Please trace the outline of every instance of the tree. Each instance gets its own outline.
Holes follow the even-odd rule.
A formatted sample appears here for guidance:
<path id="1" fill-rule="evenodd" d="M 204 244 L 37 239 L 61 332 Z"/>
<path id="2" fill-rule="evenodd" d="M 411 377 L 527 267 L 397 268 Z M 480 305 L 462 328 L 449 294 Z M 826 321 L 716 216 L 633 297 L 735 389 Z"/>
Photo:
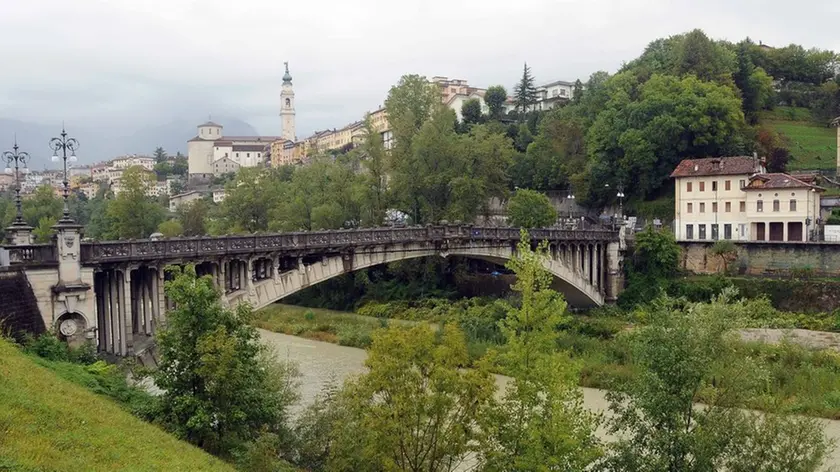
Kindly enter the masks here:
<path id="1" fill-rule="evenodd" d="M 251 233 L 268 230 L 270 220 L 269 215 L 270 211 L 280 204 L 282 194 L 287 183 L 276 169 L 266 170 L 258 168 L 241 168 L 237 174 L 235 180 L 226 185 L 226 196 L 222 204 L 222 213 L 226 220 L 228 229 L 233 233 L 242 232 Z"/>
<path id="2" fill-rule="evenodd" d="M 164 237 L 176 237 L 184 235 L 184 229 L 181 223 L 176 219 L 170 219 L 163 222 L 158 225 L 157 231 L 163 234 Z"/>
<path id="3" fill-rule="evenodd" d="M 206 222 L 209 217 L 211 207 L 211 203 L 204 199 L 198 199 L 185 205 L 181 205 L 177 211 L 178 219 L 182 227 L 184 236 L 202 236 L 207 234 Z"/>
<path id="4" fill-rule="evenodd" d="M 439 89 L 436 85 L 429 83 L 425 77 L 417 75 L 404 75 L 397 85 L 391 87 L 385 105 L 388 121 L 392 129 L 395 146 L 392 150 L 396 160 L 409 153 L 412 147 L 412 141 L 426 121 L 436 113 L 437 109 L 442 108 Z"/>
<path id="5" fill-rule="evenodd" d="M 508 224 L 519 227 L 526 228 L 543 228 L 551 226 L 556 223 L 557 217 L 557 213 L 546 195 L 533 190 L 523 189 L 518 189 L 510 199 L 507 206 Z"/>
<path id="6" fill-rule="evenodd" d="M 745 304 L 732 299 L 734 292 L 729 289 L 709 304 L 691 304 L 683 307 L 668 299 L 660 300 L 643 314 L 649 324 L 635 329 L 628 337 L 631 354 L 638 369 L 637 374 L 616 385 L 607 394 L 613 416 L 608 420 L 609 432 L 618 439 L 608 445 L 608 453 L 597 469 L 611 472 L 662 471 L 710 472 L 720 470 L 769 472 L 782 471 L 810 472 L 818 469 L 826 455 L 828 444 L 817 419 L 771 413 L 764 417 L 741 409 L 745 400 L 760 392 L 767 381 L 765 371 L 755 359 L 738 354 L 736 338 L 733 328 L 745 314 Z M 701 393 L 704 405 L 700 409 L 693 404 Z"/>
<path id="7" fill-rule="evenodd" d="M 582 82 L 578 78 L 574 84 L 572 94 L 572 100 L 571 100 L 573 104 L 579 104 L 583 97 L 584 91 L 584 87 Z"/>
<path id="8" fill-rule="evenodd" d="M 723 272 L 724 274 L 728 273 L 728 264 L 737 258 L 737 248 L 731 240 L 718 240 L 713 245 L 711 249 L 711 253 L 719 257 L 723 267 Z"/>
<path id="9" fill-rule="evenodd" d="M 479 435 L 478 418 L 491 401 L 495 387 L 493 379 L 485 368 L 463 369 L 470 363 L 464 336 L 454 325 L 444 326 L 439 344 L 435 342 L 436 334 L 429 326 L 421 325 L 410 328 L 395 327 L 375 332 L 366 363 L 368 372 L 345 386 L 344 397 L 348 403 L 349 417 L 338 425 L 327 470 L 338 471 L 373 470 L 394 470 L 423 472 L 454 471 L 472 450 Z"/>
<path id="10" fill-rule="evenodd" d="M 481 108 L 481 102 L 476 98 L 466 100 L 463 104 L 461 111 L 463 123 L 467 125 L 478 124 L 483 121 L 483 116 Z"/>
<path id="11" fill-rule="evenodd" d="M 533 252 L 528 234 L 524 230 L 515 257 L 507 266 L 516 273 L 516 282 L 512 288 L 522 296 L 519 307 L 509 307 L 507 317 L 499 323 L 507 342 L 499 361 L 513 378 L 508 384 L 500 403 L 492 406 L 489 413 L 483 418 L 479 457 L 484 470 L 493 471 L 526 470 L 585 470 L 601 454 L 595 434 L 596 418 L 582 407 L 582 391 L 577 387 L 579 376 L 578 368 L 565 352 L 557 352 L 558 328 L 566 317 L 566 303 L 560 294 L 550 289 L 552 277 L 543 267 L 548 243 L 543 243 Z"/>
<path id="12" fill-rule="evenodd" d="M 483 99 L 488 106 L 490 119 L 495 120 L 501 120 L 504 114 L 504 105 L 508 97 L 507 92 L 503 86 L 499 85 L 495 85 L 488 88 Z"/>
<path id="13" fill-rule="evenodd" d="M 156 413 L 157 421 L 178 436 L 214 453 L 227 455 L 236 447 L 256 438 L 263 432 L 273 433 L 283 438 L 290 437 L 287 430 L 288 406 L 297 398 L 290 381 L 294 372 L 288 365 L 278 363 L 260 342 L 258 330 L 249 324 L 252 314 L 248 304 L 241 304 L 234 310 L 223 307 L 211 277 L 197 278 L 193 265 L 183 269 L 176 267 L 170 268 L 173 278 L 165 284 L 166 294 L 176 307 L 167 314 L 167 324 L 157 334 L 160 362 L 153 376 L 156 384 L 162 391 Z"/>
<path id="14" fill-rule="evenodd" d="M 632 260 L 632 271 L 658 279 L 665 279 L 674 276 L 678 272 L 681 251 L 671 231 L 665 229 L 657 230 L 652 226 L 647 226 L 645 230 L 636 234 L 636 244 Z"/>
<path id="15" fill-rule="evenodd" d="M 58 221 L 56 218 L 48 216 L 43 216 L 39 221 L 37 226 L 33 230 L 33 235 L 36 243 L 49 243 L 54 235 L 53 225 L 54 227 Z"/>
<path id="16" fill-rule="evenodd" d="M 156 231 L 159 224 L 165 220 L 165 209 L 145 194 L 151 181 L 151 177 L 146 170 L 138 166 L 133 166 L 124 171 L 121 182 L 122 190 L 111 203 L 107 205 L 108 217 L 111 221 L 111 233 L 106 237 L 115 238 L 146 238 L 152 233 Z"/>
<path id="17" fill-rule="evenodd" d="M 371 121 L 368 117 L 365 121 L 365 138 L 360 149 L 366 158 L 362 161 L 367 172 L 363 179 L 364 193 L 364 214 L 363 221 L 370 226 L 378 226 L 382 224 L 390 202 L 390 195 L 387 184 L 389 171 L 391 166 L 381 135 L 373 126 Z"/>
<path id="18" fill-rule="evenodd" d="M 157 147 L 154 152 L 154 154 L 155 162 L 159 164 L 167 160 L 168 158 L 166 151 L 161 147 Z"/>
<path id="19" fill-rule="evenodd" d="M 627 192 L 629 197 L 654 198 L 668 179 L 670 173 L 683 158 L 690 157 L 732 155 L 744 151 L 745 138 L 743 133 L 746 126 L 739 98 L 731 87 L 702 81 L 691 75 L 681 78 L 655 74 L 643 84 L 629 71 L 610 78 L 603 87 L 608 99 L 587 132 L 587 145 L 591 171 L 589 176 L 590 194 L 586 196 L 589 203 L 602 204 L 615 195 L 603 186 L 608 182 L 614 189 L 618 184 L 634 182 Z"/>
<path id="20" fill-rule="evenodd" d="M 529 110 L 537 101 L 538 96 L 533 76 L 531 74 L 530 69 L 525 62 L 522 77 L 515 88 L 515 101 L 517 110 L 520 112 L 520 117 L 524 117 Z"/>

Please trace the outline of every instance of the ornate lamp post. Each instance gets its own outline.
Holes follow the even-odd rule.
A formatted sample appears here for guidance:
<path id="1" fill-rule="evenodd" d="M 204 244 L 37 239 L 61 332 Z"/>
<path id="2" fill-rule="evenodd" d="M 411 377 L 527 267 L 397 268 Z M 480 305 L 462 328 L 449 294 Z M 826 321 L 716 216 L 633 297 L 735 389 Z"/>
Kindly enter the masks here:
<path id="1" fill-rule="evenodd" d="M 53 162 L 57 162 L 60 158 L 63 162 L 63 198 L 64 202 L 63 215 L 59 221 L 59 225 L 73 224 L 74 223 L 70 215 L 68 203 L 69 190 L 69 186 L 67 170 L 67 161 L 74 162 L 77 160 L 76 154 L 79 144 L 76 139 L 68 136 L 63 127 L 60 136 L 50 140 L 50 146 L 54 153 L 52 157 Z M 68 151 L 70 151 L 70 155 L 68 157 Z"/>
<path id="2" fill-rule="evenodd" d="M 13 174 L 15 178 L 15 194 L 16 216 L 14 221 L 7 230 L 9 242 L 15 245 L 31 244 L 31 233 L 33 228 L 25 223 L 22 216 L 21 191 L 20 173 L 27 173 L 27 162 L 30 158 L 28 153 L 19 150 L 16 140 L 12 150 L 3 152 L 2 156 L 6 161 L 7 165 L 5 169 L 6 174 Z M 15 164 L 12 170 L 12 164 Z"/>
<path id="3" fill-rule="evenodd" d="M 623 199 L 625 195 L 623 191 L 623 185 L 619 185 L 618 188 L 617 196 L 619 199 L 619 215 L 621 218 L 623 223 L 624 216 L 623 211 Z"/>
<path id="4" fill-rule="evenodd" d="M 569 209 L 569 219 L 571 223 L 572 218 L 573 208 L 575 197 L 570 188 L 567 197 Z"/>

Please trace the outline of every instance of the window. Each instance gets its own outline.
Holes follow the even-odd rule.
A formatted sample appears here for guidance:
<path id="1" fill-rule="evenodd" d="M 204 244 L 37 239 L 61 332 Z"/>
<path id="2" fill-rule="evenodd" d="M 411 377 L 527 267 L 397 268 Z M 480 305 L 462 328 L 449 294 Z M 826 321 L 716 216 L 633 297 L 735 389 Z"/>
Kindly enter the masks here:
<path id="1" fill-rule="evenodd" d="M 250 152 L 246 153 L 246 157 L 250 158 L 248 157 L 250 157 L 250 153 L 248 153 Z"/>
<path id="2" fill-rule="evenodd" d="M 704 224 L 699 224 L 698 226 L 698 230 L 699 236 L 698 234 L 698 239 L 702 240 L 706 239 L 706 225 Z"/>
<path id="3" fill-rule="evenodd" d="M 718 204 L 717 202 L 713 202 L 712 205 L 712 213 L 717 213 L 718 211 Z"/>
<path id="4" fill-rule="evenodd" d="M 763 212 L 763 202 L 762 200 L 758 200 L 756 203 L 756 211 L 759 212 Z"/>
<path id="5" fill-rule="evenodd" d="M 688 224 L 687 226 L 686 224 L 686 231 L 685 235 L 686 239 L 690 240 L 693 239 L 693 226 L 692 224 Z"/>
<path id="6" fill-rule="evenodd" d="M 773 211 L 775 212 L 779 212 L 780 210 L 780 201 L 778 200 L 774 200 L 773 203 Z"/>
<path id="7" fill-rule="evenodd" d="M 731 213 L 731 202 L 725 202 L 725 212 L 729 213 L 730 211 Z"/>
<path id="8" fill-rule="evenodd" d="M 746 203 L 745 201 L 741 201 L 740 203 L 739 201 L 739 211 L 743 213 L 744 212 L 746 211 Z"/>
<path id="9" fill-rule="evenodd" d="M 237 159 L 238 158 L 240 157 L 240 153 L 238 151 L 236 154 Z"/>
<path id="10" fill-rule="evenodd" d="M 291 106 L 291 102 L 289 98 L 286 98 L 285 101 L 285 105 L 286 107 L 290 107 Z"/>
<path id="11" fill-rule="evenodd" d="M 688 204 L 687 202 L 687 213 L 689 213 L 689 214 L 693 212 L 693 205 L 690 201 Z"/>
<path id="12" fill-rule="evenodd" d="M 701 202 L 699 205 L 699 212 L 701 213 L 705 213 L 705 203 Z"/>
<path id="13" fill-rule="evenodd" d="M 789 203 L 789 211 L 793 212 L 797 211 L 796 205 L 796 201 L 795 199 L 791 199 Z"/>
<path id="14" fill-rule="evenodd" d="M 701 192 L 705 191 L 705 182 L 701 181 L 700 183 L 699 181 L 699 191 Z"/>
<path id="15" fill-rule="evenodd" d="M 718 240 L 719 238 L 719 225 L 717 224 L 712 224 L 711 227 L 711 236 L 713 240 Z"/>
<path id="16" fill-rule="evenodd" d="M 718 189 L 718 182 L 716 181 L 712 181 L 712 191 L 715 191 L 715 193 Z"/>
<path id="17" fill-rule="evenodd" d="M 728 240 L 732 239 L 732 225 L 730 224 L 724 224 L 724 239 Z"/>
<path id="18" fill-rule="evenodd" d="M 746 181 L 742 179 L 742 180 L 739 181 L 739 187 L 740 189 L 744 189 L 746 185 Z"/>
<path id="19" fill-rule="evenodd" d="M 686 187 L 686 191 L 688 192 L 692 192 L 692 182 L 687 182 Z"/>
<path id="20" fill-rule="evenodd" d="M 726 180 L 725 183 L 725 191 L 730 191 L 731 189 L 731 182 L 730 180 Z"/>

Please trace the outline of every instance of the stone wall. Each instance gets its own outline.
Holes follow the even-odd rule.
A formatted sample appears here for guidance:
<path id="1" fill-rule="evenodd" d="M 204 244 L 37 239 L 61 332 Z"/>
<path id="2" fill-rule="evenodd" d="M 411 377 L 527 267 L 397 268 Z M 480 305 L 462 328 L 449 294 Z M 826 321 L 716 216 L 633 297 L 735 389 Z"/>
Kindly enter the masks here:
<path id="1" fill-rule="evenodd" d="M 2 271 L 0 275 L 0 334 L 8 334 L 20 341 L 24 333 L 37 334 L 43 333 L 47 330 L 41 316 L 35 296 L 24 273 L 16 271 Z"/>
<path id="2" fill-rule="evenodd" d="M 748 242 L 736 242 L 737 258 L 728 264 L 730 272 L 745 275 L 788 275 L 793 270 L 807 269 L 820 276 L 840 276 L 840 243 L 834 242 L 805 243 L 799 242 L 773 242 L 752 241 Z M 682 249 L 681 267 L 685 270 L 698 274 L 723 273 L 723 263 L 720 257 L 710 253 L 714 242 L 679 242 Z"/>

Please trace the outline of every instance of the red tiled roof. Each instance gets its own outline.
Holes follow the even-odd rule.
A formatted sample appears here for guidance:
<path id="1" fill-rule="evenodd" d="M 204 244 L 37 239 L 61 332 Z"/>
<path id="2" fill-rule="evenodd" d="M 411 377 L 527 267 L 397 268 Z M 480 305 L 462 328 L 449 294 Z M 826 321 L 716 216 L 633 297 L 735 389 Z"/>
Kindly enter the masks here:
<path id="1" fill-rule="evenodd" d="M 745 188 L 745 190 L 789 189 L 794 188 L 812 188 L 823 192 L 823 189 L 817 186 L 805 182 L 788 174 L 780 173 L 769 173 L 756 175 L 750 178 L 750 181 Z"/>
<path id="2" fill-rule="evenodd" d="M 732 156 L 730 157 L 721 157 L 690 159 L 685 159 L 679 163 L 671 175 L 672 178 L 683 177 L 725 175 L 751 174 L 756 173 L 761 171 L 761 164 L 757 159 L 751 156 Z"/>

